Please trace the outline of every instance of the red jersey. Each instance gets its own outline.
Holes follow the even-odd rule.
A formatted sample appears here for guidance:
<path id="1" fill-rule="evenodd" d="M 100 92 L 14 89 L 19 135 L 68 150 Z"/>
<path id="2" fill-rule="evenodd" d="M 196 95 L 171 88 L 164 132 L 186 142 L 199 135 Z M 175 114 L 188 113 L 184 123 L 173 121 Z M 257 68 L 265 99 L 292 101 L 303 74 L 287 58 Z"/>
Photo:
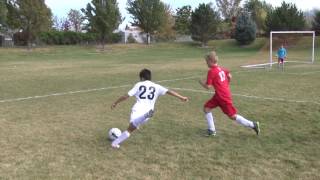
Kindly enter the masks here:
<path id="1" fill-rule="evenodd" d="M 214 65 L 216 66 L 212 66 L 210 70 L 208 72 L 206 85 L 211 85 L 214 87 L 215 91 L 215 96 L 216 96 L 223 101 L 227 103 L 232 103 L 232 98 L 229 86 L 229 80 L 230 82 L 229 76 L 229 72 L 228 70 L 218 66 L 219 65 Z"/>

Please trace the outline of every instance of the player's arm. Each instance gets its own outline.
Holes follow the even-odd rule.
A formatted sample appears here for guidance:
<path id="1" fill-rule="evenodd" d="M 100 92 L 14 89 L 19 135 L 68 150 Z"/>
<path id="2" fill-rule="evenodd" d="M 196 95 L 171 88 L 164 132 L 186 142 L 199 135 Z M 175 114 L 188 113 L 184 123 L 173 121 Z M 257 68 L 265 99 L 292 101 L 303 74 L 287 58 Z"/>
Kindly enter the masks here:
<path id="1" fill-rule="evenodd" d="M 287 52 L 285 48 L 284 50 L 285 54 L 285 58 L 287 58 Z"/>
<path id="2" fill-rule="evenodd" d="M 206 80 L 199 80 L 199 84 L 204 88 L 208 90 L 212 89 L 214 87 L 212 85 L 208 85 L 205 81 Z"/>
<path id="3" fill-rule="evenodd" d="M 111 105 L 111 109 L 114 109 L 117 105 L 118 104 L 123 101 L 127 100 L 130 96 L 126 94 L 127 95 L 124 95 L 120 97 Z"/>
<path id="4" fill-rule="evenodd" d="M 230 72 L 228 73 L 227 74 L 228 81 L 230 84 L 232 77 L 232 76 Z"/>
<path id="5" fill-rule="evenodd" d="M 178 98 L 183 101 L 188 101 L 189 100 L 188 97 L 183 96 L 174 91 L 170 90 L 169 90 L 165 93 L 167 94 Z"/>

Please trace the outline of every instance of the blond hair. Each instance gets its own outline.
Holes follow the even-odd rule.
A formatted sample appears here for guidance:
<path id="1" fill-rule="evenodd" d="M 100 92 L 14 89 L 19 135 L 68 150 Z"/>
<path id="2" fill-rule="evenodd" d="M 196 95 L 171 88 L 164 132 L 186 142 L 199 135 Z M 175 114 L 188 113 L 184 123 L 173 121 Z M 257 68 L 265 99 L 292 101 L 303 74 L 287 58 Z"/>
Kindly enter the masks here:
<path id="1" fill-rule="evenodd" d="M 218 61 L 218 56 L 217 56 L 215 51 L 212 51 L 206 55 L 205 58 L 207 60 L 209 60 L 215 63 L 219 62 Z"/>

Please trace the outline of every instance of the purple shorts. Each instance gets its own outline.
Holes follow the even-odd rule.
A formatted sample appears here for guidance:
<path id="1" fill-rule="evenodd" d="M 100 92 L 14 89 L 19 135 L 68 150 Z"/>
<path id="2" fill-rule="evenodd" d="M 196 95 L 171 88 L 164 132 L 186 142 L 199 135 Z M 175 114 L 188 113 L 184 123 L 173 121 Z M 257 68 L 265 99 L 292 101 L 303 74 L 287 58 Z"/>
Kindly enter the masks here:
<path id="1" fill-rule="evenodd" d="M 284 58 L 278 58 L 278 63 L 283 63 L 284 62 Z"/>

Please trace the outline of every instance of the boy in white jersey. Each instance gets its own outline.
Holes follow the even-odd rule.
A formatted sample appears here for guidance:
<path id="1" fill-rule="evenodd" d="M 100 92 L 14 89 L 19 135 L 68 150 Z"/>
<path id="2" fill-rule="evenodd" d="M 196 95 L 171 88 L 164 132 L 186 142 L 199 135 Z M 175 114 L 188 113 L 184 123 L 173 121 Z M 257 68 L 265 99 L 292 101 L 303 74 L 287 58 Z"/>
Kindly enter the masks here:
<path id="1" fill-rule="evenodd" d="M 139 74 L 140 78 L 140 82 L 136 83 L 134 87 L 125 95 L 120 97 L 111 105 L 111 109 L 114 109 L 118 103 L 128 99 L 131 95 L 136 97 L 136 102 L 132 109 L 129 126 L 127 130 L 122 133 L 119 137 L 112 142 L 111 146 L 114 148 L 119 148 L 120 146 L 119 144 L 126 140 L 134 130 L 138 128 L 142 124 L 146 123 L 153 114 L 154 110 L 154 106 L 158 96 L 168 94 L 178 98 L 183 101 L 188 101 L 188 98 L 181 95 L 173 91 L 169 90 L 165 88 L 160 85 L 151 82 L 151 71 L 147 69 L 143 69 Z"/>

